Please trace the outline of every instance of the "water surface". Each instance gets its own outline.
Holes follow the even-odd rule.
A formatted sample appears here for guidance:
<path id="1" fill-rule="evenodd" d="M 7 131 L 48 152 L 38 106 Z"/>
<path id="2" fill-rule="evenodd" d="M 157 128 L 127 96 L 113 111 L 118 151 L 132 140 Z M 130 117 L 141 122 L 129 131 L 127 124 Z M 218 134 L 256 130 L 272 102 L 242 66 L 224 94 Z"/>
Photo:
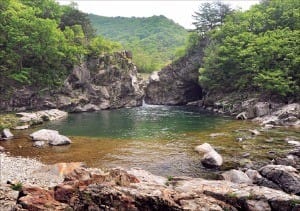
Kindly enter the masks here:
<path id="1" fill-rule="evenodd" d="M 173 175 L 199 176 L 212 178 L 220 170 L 208 170 L 202 167 L 200 160 L 201 156 L 194 151 L 194 147 L 205 142 L 211 143 L 224 158 L 225 163 L 221 170 L 239 166 L 241 161 L 246 162 L 253 161 L 257 165 L 266 163 L 283 151 L 291 148 L 282 140 L 287 136 L 299 137 L 299 131 L 283 129 L 262 132 L 262 136 L 252 136 L 248 130 L 259 127 L 248 121 L 240 121 L 215 115 L 196 107 L 143 106 L 142 107 L 111 110 L 107 110 L 91 113 L 70 114 L 66 119 L 51 122 L 25 132 L 17 133 L 17 138 L 11 141 L 0 143 L 14 155 L 18 155 L 37 158 L 46 163 L 85 161 L 89 166 L 102 168 L 119 166 L 126 167 L 138 167 L 148 170 L 153 173 L 166 176 Z M 32 142 L 28 137 L 29 133 L 42 128 L 56 129 L 62 134 L 67 135 L 73 140 L 73 144 L 66 146 L 38 148 L 32 147 Z M 247 140 L 241 142 L 237 141 L 240 136 Z M 245 153 L 251 153 L 245 160 Z"/>

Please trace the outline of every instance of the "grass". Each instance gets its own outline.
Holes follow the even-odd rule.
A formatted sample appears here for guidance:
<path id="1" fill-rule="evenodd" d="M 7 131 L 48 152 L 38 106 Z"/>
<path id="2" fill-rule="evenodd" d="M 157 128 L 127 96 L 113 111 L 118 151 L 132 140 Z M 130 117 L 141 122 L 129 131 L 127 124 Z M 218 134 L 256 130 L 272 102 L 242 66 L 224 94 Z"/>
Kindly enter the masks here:
<path id="1" fill-rule="evenodd" d="M 0 114 L 0 130 L 4 129 L 5 128 L 12 128 L 18 125 L 18 118 L 14 115 L 16 114 Z"/>
<path id="2" fill-rule="evenodd" d="M 11 188 L 16 191 L 21 191 L 23 186 L 24 185 L 20 182 L 19 182 L 15 184 L 11 184 Z"/>

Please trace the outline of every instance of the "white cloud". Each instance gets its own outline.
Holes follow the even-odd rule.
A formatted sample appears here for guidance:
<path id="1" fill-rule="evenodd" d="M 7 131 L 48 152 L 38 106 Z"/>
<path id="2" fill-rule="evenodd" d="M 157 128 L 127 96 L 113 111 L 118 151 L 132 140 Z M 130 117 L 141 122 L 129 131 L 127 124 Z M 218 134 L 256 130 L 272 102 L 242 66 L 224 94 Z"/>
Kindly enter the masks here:
<path id="1" fill-rule="evenodd" d="M 149 17 L 155 15 L 163 15 L 173 20 L 186 28 L 193 28 L 192 24 L 193 20 L 192 15 L 198 8 L 199 5 L 206 1 L 147 1 L 143 0 L 135 1 L 97 1 L 83 0 L 79 1 L 77 0 L 78 8 L 82 11 L 87 13 L 91 13 L 104 16 L 113 17 L 119 16 L 126 17 Z M 248 9 L 252 5 L 260 2 L 255 0 L 249 1 L 235 1 L 231 0 L 229 1 L 223 1 L 224 3 L 229 4 L 234 8 Z M 62 4 L 68 4 L 71 0 L 56 0 Z"/>

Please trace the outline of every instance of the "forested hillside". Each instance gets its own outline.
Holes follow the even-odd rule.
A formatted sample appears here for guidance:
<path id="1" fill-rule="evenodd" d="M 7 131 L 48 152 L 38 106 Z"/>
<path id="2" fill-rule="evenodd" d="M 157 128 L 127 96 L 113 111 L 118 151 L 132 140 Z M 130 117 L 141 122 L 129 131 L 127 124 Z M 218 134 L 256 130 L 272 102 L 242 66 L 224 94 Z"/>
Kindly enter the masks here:
<path id="1" fill-rule="evenodd" d="M 107 38 L 120 42 L 125 48 L 132 51 L 134 56 L 133 60 L 137 64 L 139 71 L 146 72 L 151 72 L 159 69 L 177 58 L 176 52 L 185 47 L 188 33 L 184 28 L 163 16 L 155 16 L 147 18 L 139 18 L 133 17 L 129 18 L 121 17 L 106 17 L 90 14 L 89 17 L 98 34 L 102 35 Z"/>
<path id="2" fill-rule="evenodd" d="M 223 24 L 210 28 L 205 31 L 198 30 L 199 36 L 204 37 L 208 36 L 210 39 L 210 44 L 206 47 L 203 67 L 200 70 L 200 82 L 207 92 L 219 92 L 223 93 L 238 92 L 257 92 L 266 94 L 270 96 L 274 95 L 293 98 L 299 98 L 300 86 L 300 1 L 290 0 L 264 0 L 259 4 L 254 6 L 249 10 L 245 12 L 237 11 L 233 12 L 226 17 Z M 204 26 L 197 29 L 204 29 L 207 22 L 198 20 L 198 26 Z M 202 7 L 200 13 L 212 12 Z"/>
<path id="3" fill-rule="evenodd" d="M 61 6 L 53 0 L 0 0 L 0 88 L 1 94 L 7 94 L 6 97 L 9 97 L 9 92 L 11 87 L 18 87 L 27 86 L 38 87 L 42 90 L 47 90 L 60 86 L 72 69 L 73 66 L 88 57 L 111 51 L 120 47 L 120 45 L 95 35 L 94 31 L 86 14 L 79 11 L 74 6 Z"/>

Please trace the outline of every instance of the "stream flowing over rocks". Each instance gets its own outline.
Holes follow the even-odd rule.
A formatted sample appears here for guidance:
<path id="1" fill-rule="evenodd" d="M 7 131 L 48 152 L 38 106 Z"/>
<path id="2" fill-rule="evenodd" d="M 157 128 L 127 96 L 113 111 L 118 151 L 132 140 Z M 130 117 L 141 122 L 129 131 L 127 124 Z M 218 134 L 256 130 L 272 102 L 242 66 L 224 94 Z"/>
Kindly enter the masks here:
<path id="1" fill-rule="evenodd" d="M 43 93 L 31 87 L 24 87 L 17 90 L 13 90 L 11 96 L 3 98 L 0 103 L 0 110 L 5 111 L 14 111 L 37 110 L 55 108 L 71 112 L 76 112 L 95 111 L 103 109 L 140 106 L 142 103 L 144 93 L 142 80 L 137 75 L 137 71 L 136 66 L 131 62 L 132 57 L 131 53 L 126 51 L 122 51 L 93 58 L 89 58 L 86 62 L 74 67 L 72 72 L 66 79 L 63 85 L 60 89 L 53 91 L 44 91 Z"/>

